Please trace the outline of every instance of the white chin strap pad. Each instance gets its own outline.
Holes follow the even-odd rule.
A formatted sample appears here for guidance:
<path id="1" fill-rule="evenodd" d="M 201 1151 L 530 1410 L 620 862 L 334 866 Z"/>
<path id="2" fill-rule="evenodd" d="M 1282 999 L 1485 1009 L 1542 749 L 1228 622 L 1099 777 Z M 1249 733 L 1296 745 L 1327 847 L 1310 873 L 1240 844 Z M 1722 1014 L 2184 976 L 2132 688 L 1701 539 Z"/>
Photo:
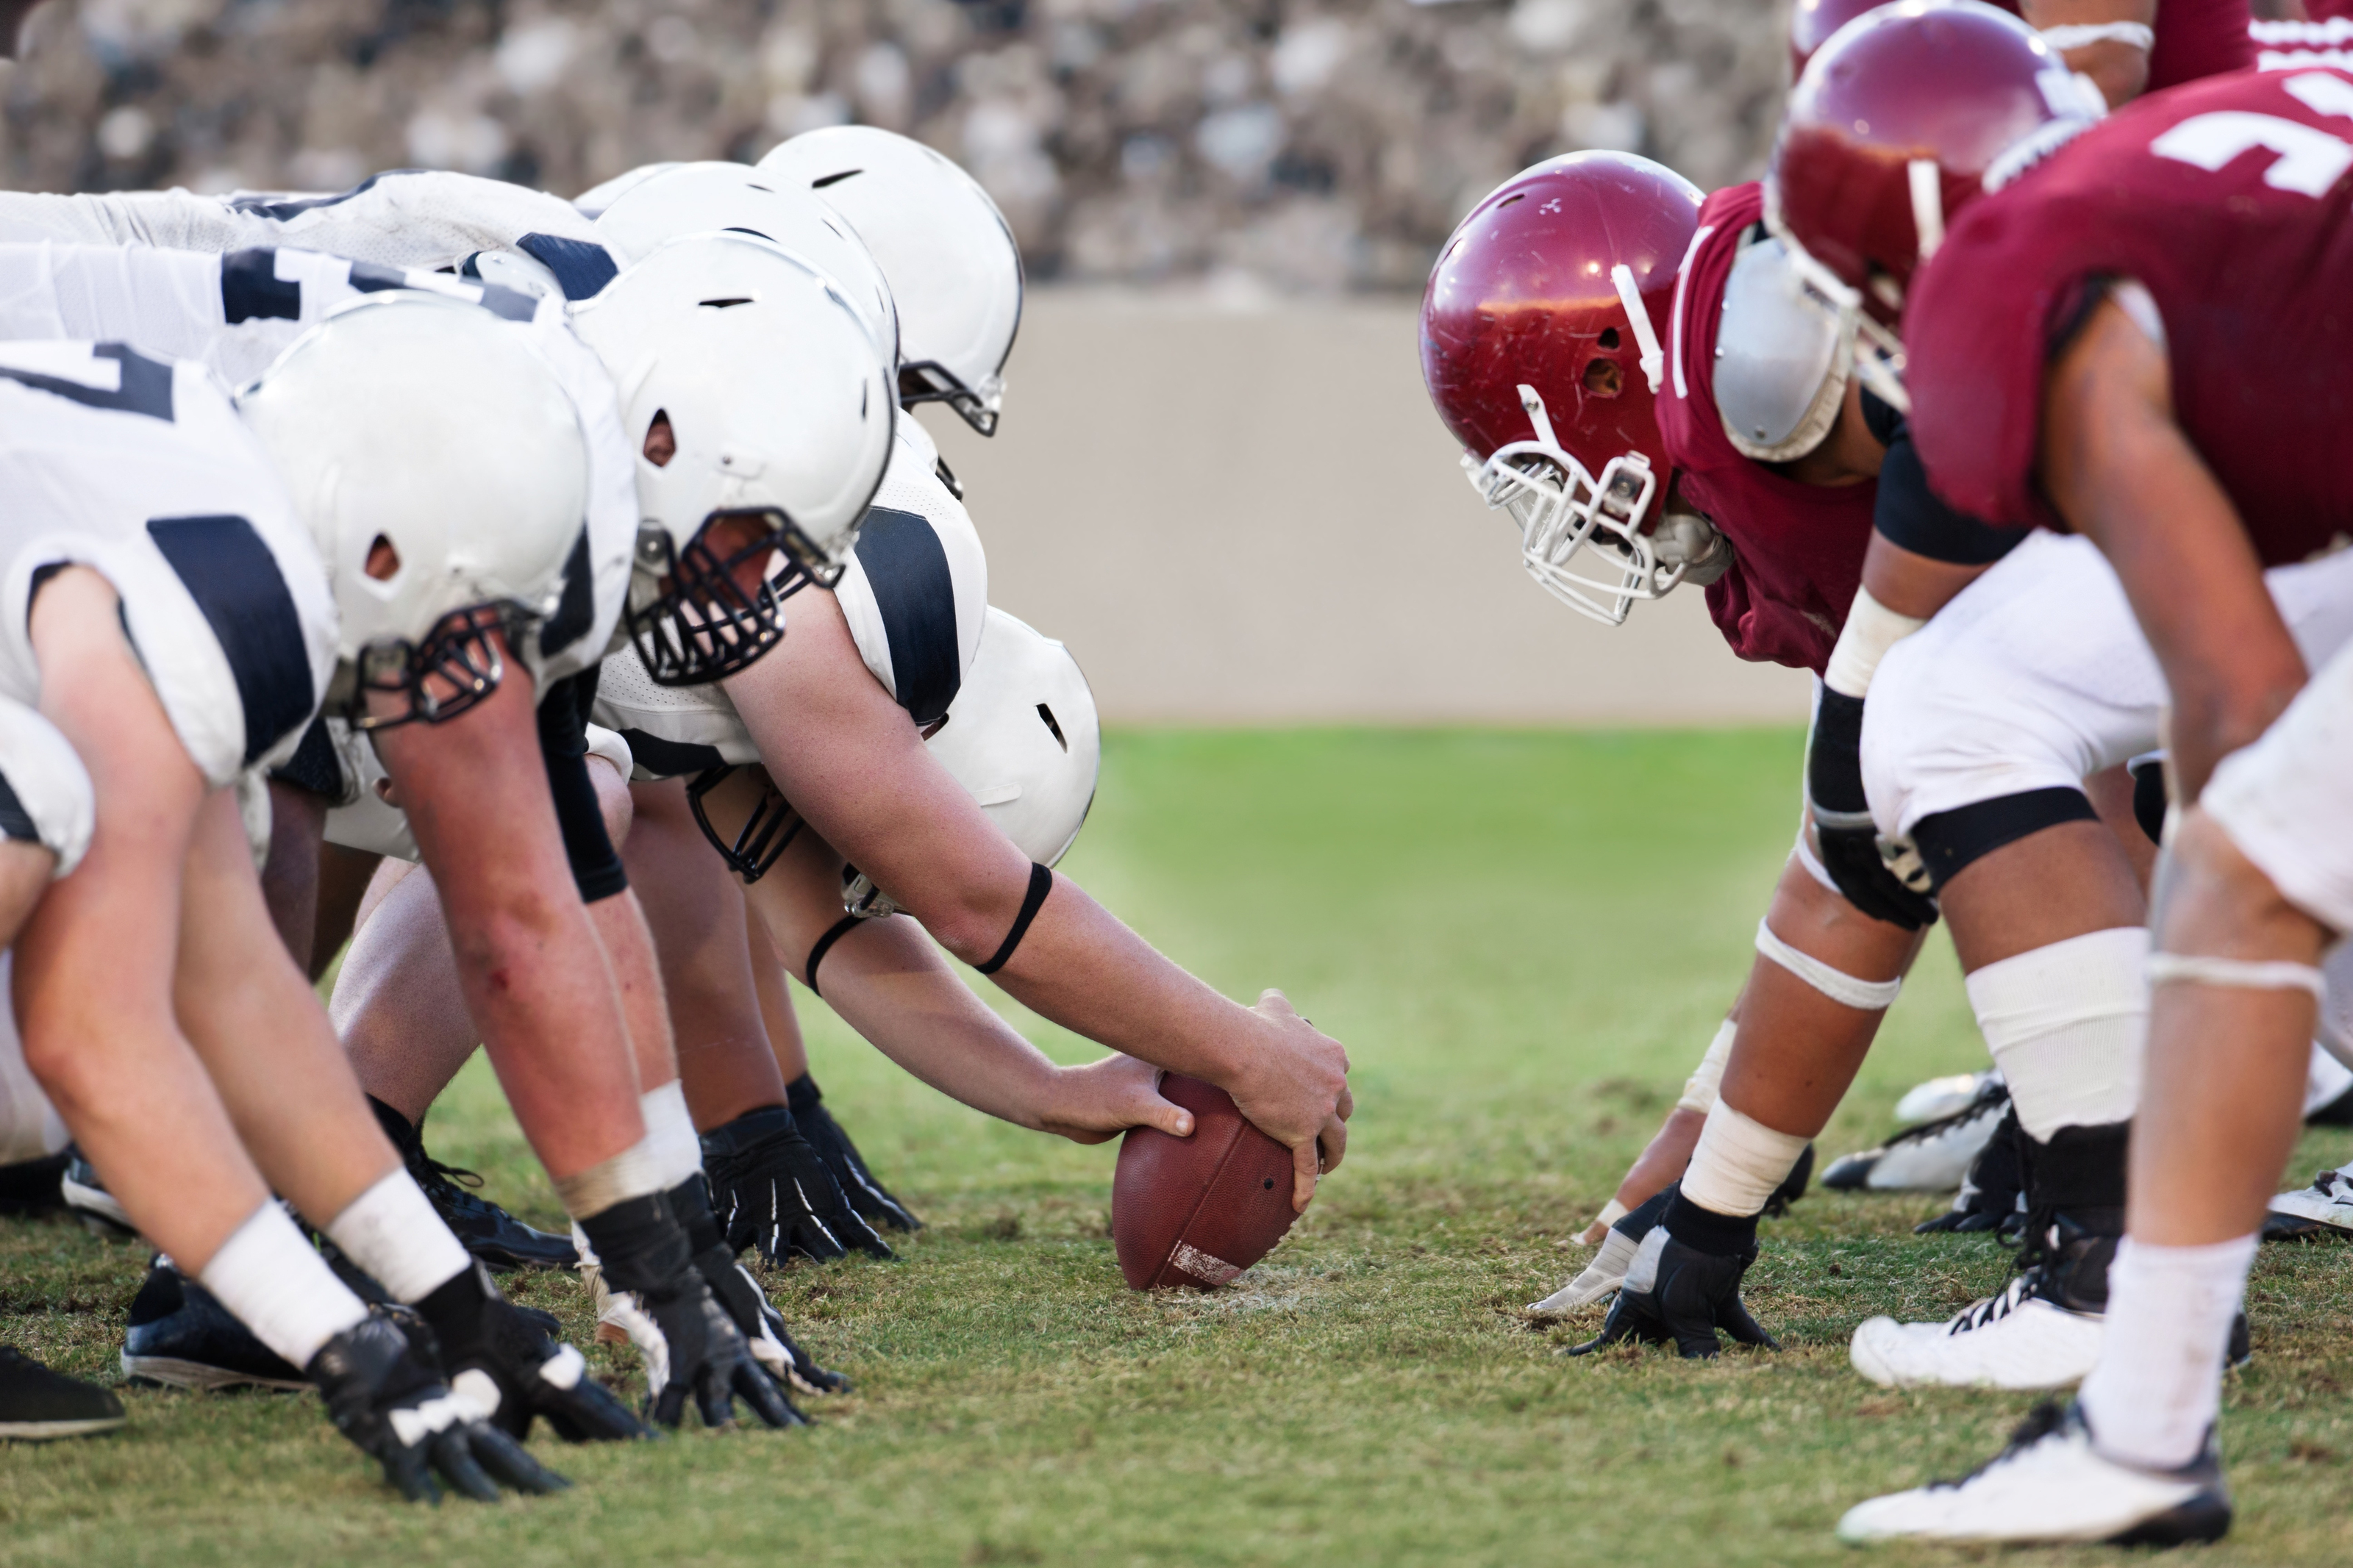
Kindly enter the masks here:
<path id="1" fill-rule="evenodd" d="M 1760 920 L 1755 941 L 1757 953 L 1783 968 L 1836 1003 L 1859 1011 L 1883 1011 L 1894 1002 L 1902 989 L 1902 977 L 1883 982 L 1866 981 L 1848 974 L 1795 948 L 1772 932 L 1767 922 Z"/>

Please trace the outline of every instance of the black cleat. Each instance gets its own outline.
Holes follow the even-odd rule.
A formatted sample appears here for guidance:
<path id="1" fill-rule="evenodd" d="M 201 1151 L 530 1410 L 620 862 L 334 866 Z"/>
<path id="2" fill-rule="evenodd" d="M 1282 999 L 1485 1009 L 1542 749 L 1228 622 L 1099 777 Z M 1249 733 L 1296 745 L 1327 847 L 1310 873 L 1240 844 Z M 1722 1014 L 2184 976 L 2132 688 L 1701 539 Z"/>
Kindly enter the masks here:
<path id="1" fill-rule="evenodd" d="M 477 1173 L 432 1160 L 422 1146 L 421 1129 L 409 1123 L 402 1113 L 371 1096 L 369 1103 L 403 1157 L 404 1163 L 439 1215 L 469 1252 L 499 1273 L 531 1268 L 570 1269 L 578 1264 L 577 1251 L 569 1237 L 539 1230 L 522 1223 L 500 1205 L 476 1194 L 483 1181 Z"/>
<path id="2" fill-rule="evenodd" d="M 268 1348 L 199 1284 L 160 1258 L 152 1264 L 147 1278 L 131 1307 L 121 1366 L 130 1381 L 211 1392 L 247 1385 L 294 1392 L 310 1386 L 302 1373 Z"/>
<path id="3" fill-rule="evenodd" d="M 61 1182 L 71 1157 L 63 1152 L 47 1157 L 0 1166 L 0 1215 L 32 1216 L 64 1211 L 66 1205 Z"/>
<path id="4" fill-rule="evenodd" d="M 2025 1170 L 2021 1144 L 2025 1141 L 2013 1108 L 2006 1110 L 1965 1173 L 1958 1191 L 1948 1211 L 1915 1226 L 1915 1234 L 1996 1232 L 2024 1223 Z"/>
<path id="5" fill-rule="evenodd" d="M 874 1178 L 853 1142 L 823 1104 L 821 1095 L 811 1076 L 806 1073 L 787 1087 L 788 1106 L 803 1135 L 816 1150 L 855 1211 L 875 1226 L 907 1233 L 923 1228 L 923 1222 Z"/>
<path id="6" fill-rule="evenodd" d="M 0 1344 L 0 1440 L 37 1441 L 103 1434 L 123 1426 L 128 1416 L 114 1394 L 95 1384 L 55 1372 L 13 1348 Z"/>
<path id="7" fill-rule="evenodd" d="M 66 1207 L 93 1234 L 106 1239 L 134 1239 L 137 1234 L 136 1226 L 77 1147 L 70 1144 L 65 1152 L 69 1161 L 59 1183 Z"/>

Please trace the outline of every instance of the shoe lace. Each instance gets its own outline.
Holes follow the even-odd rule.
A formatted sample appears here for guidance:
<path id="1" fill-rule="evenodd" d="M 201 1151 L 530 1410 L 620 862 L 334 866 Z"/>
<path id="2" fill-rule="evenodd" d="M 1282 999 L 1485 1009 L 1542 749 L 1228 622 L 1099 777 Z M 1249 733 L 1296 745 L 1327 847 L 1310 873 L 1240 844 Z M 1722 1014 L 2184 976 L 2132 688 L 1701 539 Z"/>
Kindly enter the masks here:
<path id="1" fill-rule="evenodd" d="M 1975 1331 L 2008 1316 L 2028 1301 L 2042 1295 L 2044 1272 L 2037 1266 L 2013 1275 L 2000 1292 L 1971 1304 L 1948 1322 L 1947 1332 L 1955 1334 Z"/>
<path id="2" fill-rule="evenodd" d="M 2324 1169 L 2317 1172 L 2311 1185 L 2312 1189 L 2335 1202 L 2353 1200 L 2353 1177 L 2348 1177 L 2343 1169 Z"/>
<path id="3" fill-rule="evenodd" d="M 445 1163 L 418 1150 L 417 1163 L 422 1172 L 420 1185 L 436 1184 L 463 1187 L 470 1193 L 480 1190 L 485 1184 L 484 1177 L 472 1170 Z"/>

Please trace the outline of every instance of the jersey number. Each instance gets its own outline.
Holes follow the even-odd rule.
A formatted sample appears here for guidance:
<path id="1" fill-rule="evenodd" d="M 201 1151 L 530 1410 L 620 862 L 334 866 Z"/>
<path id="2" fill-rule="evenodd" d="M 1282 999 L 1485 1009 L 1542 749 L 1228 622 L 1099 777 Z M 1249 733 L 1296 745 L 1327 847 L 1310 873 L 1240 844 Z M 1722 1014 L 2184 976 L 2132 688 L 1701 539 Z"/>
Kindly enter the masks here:
<path id="1" fill-rule="evenodd" d="M 2198 115 L 2176 124 L 2151 142 L 2151 151 L 2157 155 L 2217 173 L 2251 149 L 2263 148 L 2277 155 L 2263 174 L 2263 183 L 2274 188 L 2317 198 L 2329 190 L 2353 163 L 2353 142 L 2298 121 L 2252 111 L 2219 111 Z M 2353 116 L 2353 87 L 2334 76 L 2314 73 L 2292 78 L 2283 84 L 2289 93 L 2319 113 Z"/>

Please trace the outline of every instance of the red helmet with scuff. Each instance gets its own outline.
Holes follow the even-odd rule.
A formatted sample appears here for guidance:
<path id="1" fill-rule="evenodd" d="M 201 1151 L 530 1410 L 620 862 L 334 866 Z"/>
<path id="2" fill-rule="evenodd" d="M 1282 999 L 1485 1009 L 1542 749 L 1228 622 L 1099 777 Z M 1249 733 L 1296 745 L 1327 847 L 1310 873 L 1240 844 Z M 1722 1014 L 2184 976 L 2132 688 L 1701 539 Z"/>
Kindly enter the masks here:
<path id="1" fill-rule="evenodd" d="M 1492 505 L 1508 507 L 1522 526 L 1525 558 L 1541 584 L 1574 607 L 1615 624 L 1631 600 L 1656 596 L 1682 579 L 1677 570 L 1662 584 L 1649 533 L 1662 510 L 1670 473 L 1653 408 L 1665 367 L 1661 344 L 1677 276 L 1695 233 L 1703 193 L 1668 168 L 1630 153 L 1587 152 L 1556 157 L 1523 172 L 1483 198 L 1450 237 L 1431 274 L 1421 310 L 1419 344 L 1424 380 L 1440 419 L 1466 451 L 1465 467 Z M 1566 568 L 1568 557 L 1588 542 L 1611 553 L 1599 580 Z"/>
<path id="2" fill-rule="evenodd" d="M 1792 63 L 1791 79 L 1794 83 L 1800 77 L 1812 56 L 1846 23 L 1883 4 L 1887 0 L 1795 0 L 1791 15 L 1789 45 Z"/>

